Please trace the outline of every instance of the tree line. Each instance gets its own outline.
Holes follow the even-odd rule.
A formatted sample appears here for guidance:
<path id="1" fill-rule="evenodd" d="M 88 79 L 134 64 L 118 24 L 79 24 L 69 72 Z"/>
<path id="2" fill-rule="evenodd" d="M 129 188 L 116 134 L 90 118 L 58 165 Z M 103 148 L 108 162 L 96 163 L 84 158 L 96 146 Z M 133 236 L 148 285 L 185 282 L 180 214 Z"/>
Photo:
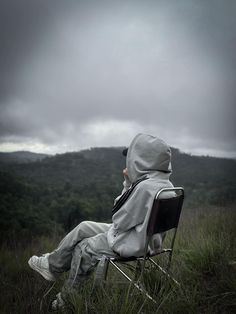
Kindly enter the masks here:
<path id="1" fill-rule="evenodd" d="M 122 170 L 125 166 L 125 158 L 121 155 L 122 148 L 93 148 L 93 149 L 47 157 L 31 162 L 0 162 L 0 214 L 1 241 L 10 238 L 13 234 L 22 238 L 32 236 L 52 233 L 55 229 L 67 232 L 80 222 L 84 220 L 111 221 L 111 212 L 114 198 L 121 193 L 123 180 Z M 236 173 L 236 161 L 232 160 L 209 157 L 197 157 L 182 153 L 179 150 L 172 148 L 172 157 L 173 173 L 170 178 L 174 184 L 184 186 L 186 193 L 186 199 L 185 206 L 198 207 L 202 205 L 224 205 L 235 203 Z"/>

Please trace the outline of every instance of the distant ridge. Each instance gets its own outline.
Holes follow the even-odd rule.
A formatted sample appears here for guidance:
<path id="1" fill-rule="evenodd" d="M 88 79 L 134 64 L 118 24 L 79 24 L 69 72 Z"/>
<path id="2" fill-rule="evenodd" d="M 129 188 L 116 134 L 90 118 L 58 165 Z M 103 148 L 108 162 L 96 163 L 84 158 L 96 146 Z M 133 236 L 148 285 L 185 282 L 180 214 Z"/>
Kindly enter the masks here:
<path id="1" fill-rule="evenodd" d="M 0 152 L 0 162 L 9 163 L 25 163 L 38 161 L 42 160 L 47 157 L 48 157 L 52 156 L 48 154 L 36 153 L 28 151 L 17 151 L 15 152 Z"/>
<path id="2" fill-rule="evenodd" d="M 72 151 L 61 153 L 53 154 L 37 153 L 29 151 L 24 151 L 4 152 L 0 152 L 0 163 L 26 163 L 31 162 L 40 161 L 48 157 L 52 157 L 62 156 L 66 155 L 67 156 L 83 155 L 85 158 L 92 159 L 102 158 L 105 157 L 107 151 L 111 151 L 112 150 L 116 151 L 122 150 L 127 147 L 119 146 L 113 146 L 109 147 L 93 147 L 76 151 Z M 187 157 L 197 158 L 202 158 L 206 160 L 227 160 L 236 161 L 236 158 L 225 157 L 221 157 L 206 155 L 196 155 L 186 152 L 180 150 L 180 149 L 171 146 L 172 156 L 181 155 Z"/>
<path id="3" fill-rule="evenodd" d="M 26 151 L 21 151 L 10 153 L 0 153 L 0 170 L 7 171 L 19 176 L 30 179 L 30 182 L 48 184 L 56 186 L 66 181 L 82 187 L 87 183 L 92 186 L 96 182 L 109 182 L 109 184 L 117 184 L 117 180 L 122 181 L 122 170 L 125 166 L 125 159 L 122 153 L 123 147 L 96 147 L 84 150 L 53 155 L 39 154 Z M 230 190 L 235 189 L 236 183 L 236 160 L 216 157 L 204 156 L 196 156 L 185 153 L 176 148 L 172 148 L 172 167 L 173 171 L 171 178 L 174 184 L 183 185 L 192 192 L 199 191 L 200 186 L 202 194 L 211 192 L 217 188 L 217 192 L 222 193 L 222 190 L 229 188 Z"/>

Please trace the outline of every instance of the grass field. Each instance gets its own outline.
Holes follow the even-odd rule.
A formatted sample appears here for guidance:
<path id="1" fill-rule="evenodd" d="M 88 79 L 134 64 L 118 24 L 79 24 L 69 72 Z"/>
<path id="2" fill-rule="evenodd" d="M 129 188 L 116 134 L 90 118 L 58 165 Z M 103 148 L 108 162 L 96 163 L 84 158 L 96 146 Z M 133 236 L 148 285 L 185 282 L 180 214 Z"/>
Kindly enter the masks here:
<path id="1" fill-rule="evenodd" d="M 114 314 L 161 313 L 202 313 L 223 314 L 236 313 L 236 208 L 233 206 L 229 208 L 218 208 L 214 207 L 194 209 L 185 208 L 182 213 L 181 220 L 176 240 L 171 270 L 177 280 L 181 283 L 180 288 L 158 274 L 151 272 L 144 278 L 148 289 L 155 297 L 156 305 L 135 291 L 132 286 L 123 282 L 113 269 L 109 269 L 108 281 L 104 288 L 92 292 L 92 277 L 88 282 L 83 290 L 71 295 L 70 306 L 64 313 Z M 42 313 L 50 313 L 50 303 L 60 289 L 64 278 L 60 279 L 45 297 L 45 293 L 52 285 L 28 267 L 27 261 L 31 255 L 44 253 L 53 249 L 58 241 L 56 234 L 54 238 L 43 238 L 31 240 L 27 243 L 21 243 L 16 239 L 9 245 L 3 245 L 0 250 L 0 261 L 1 265 L 0 274 L 1 291 L 0 298 L 0 313 L 14 314 L 19 313 L 29 314 Z"/>

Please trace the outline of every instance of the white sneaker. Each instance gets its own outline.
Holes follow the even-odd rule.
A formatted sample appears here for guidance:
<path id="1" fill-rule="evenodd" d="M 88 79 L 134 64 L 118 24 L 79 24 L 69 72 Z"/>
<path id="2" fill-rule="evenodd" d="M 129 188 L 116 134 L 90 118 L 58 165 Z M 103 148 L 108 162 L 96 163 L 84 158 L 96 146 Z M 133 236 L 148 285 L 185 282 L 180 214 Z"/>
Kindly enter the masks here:
<path id="1" fill-rule="evenodd" d="M 32 256 L 29 260 L 28 263 L 31 268 L 41 274 L 46 280 L 51 281 L 55 281 L 56 279 L 52 272 L 50 272 L 49 268 L 49 264 L 48 259 L 49 253 L 46 253 L 40 257 L 36 256 Z"/>
<path id="2" fill-rule="evenodd" d="M 63 309 L 64 308 L 66 303 L 65 302 L 62 298 L 61 295 L 61 293 L 59 293 L 56 295 L 56 299 L 51 303 L 51 308 L 52 310 L 56 310 Z"/>

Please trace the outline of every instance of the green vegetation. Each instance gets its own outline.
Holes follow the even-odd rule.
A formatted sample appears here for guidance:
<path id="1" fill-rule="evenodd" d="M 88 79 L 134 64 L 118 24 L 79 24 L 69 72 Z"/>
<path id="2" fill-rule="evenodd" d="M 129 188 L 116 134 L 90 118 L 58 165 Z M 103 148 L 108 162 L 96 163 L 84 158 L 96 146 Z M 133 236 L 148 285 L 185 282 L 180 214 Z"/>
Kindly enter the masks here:
<path id="1" fill-rule="evenodd" d="M 110 220 L 114 197 L 120 194 L 122 186 L 122 170 L 125 165 L 125 159 L 122 157 L 120 149 L 92 149 L 94 150 L 77 153 L 69 153 L 45 158 L 41 161 L 23 163 L 5 162 L 0 163 L 0 195 L 1 199 L 0 206 L 0 227 L 3 232 L 2 242 L 18 235 L 22 238 L 27 238 L 30 236 L 41 235 L 57 229 L 68 231 L 80 222 L 84 220 L 89 220 L 106 221 Z M 101 154 L 96 154 L 98 150 Z"/>
<path id="2" fill-rule="evenodd" d="M 103 289 L 95 291 L 91 295 L 92 277 L 80 291 L 71 295 L 69 307 L 64 313 L 93 314 L 130 314 L 143 313 L 147 314 L 160 313 L 202 313 L 223 314 L 236 313 L 236 213 L 235 208 L 200 207 L 196 209 L 184 209 L 178 231 L 172 265 L 172 272 L 181 283 L 180 289 L 169 281 L 151 272 L 146 278 L 145 282 L 154 294 L 157 301 L 157 305 L 146 299 L 121 279 L 114 269 L 109 268 L 108 280 Z M 55 234 L 54 238 L 41 237 L 30 242 L 27 246 L 22 246 L 17 240 L 10 248 L 3 245 L 0 252 L 1 271 L 0 276 L 2 292 L 0 296 L 1 306 L 1 313 L 28 313 L 32 314 L 41 313 L 49 313 L 50 303 L 60 289 L 64 278 L 60 279 L 49 293 L 44 297 L 51 284 L 29 268 L 27 262 L 28 258 L 34 253 L 39 254 L 51 250 L 56 244 L 59 236 Z"/>
<path id="3" fill-rule="evenodd" d="M 22 154 L 13 154 L 8 163 L 5 156 L 0 158 L 0 227 L 2 231 L 1 242 L 5 241 L 18 236 L 22 239 L 51 233 L 55 230 L 67 232 L 80 222 L 84 220 L 110 221 L 114 197 L 120 194 L 122 187 L 122 170 L 125 166 L 125 159 L 121 154 L 122 148 L 92 148 L 94 149 L 42 158 L 39 154 L 39 160 L 34 156 L 33 162 L 22 162 Z M 174 184 L 184 186 L 186 194 L 185 206 L 194 207 L 199 204 L 206 205 L 230 205 L 236 201 L 236 161 L 209 157 L 197 157 L 181 153 L 176 149 L 172 149 L 172 158 L 173 172 L 171 179 Z M 24 152 L 23 156 L 32 156 Z M 20 155 L 16 162 L 13 161 Z"/>
<path id="4" fill-rule="evenodd" d="M 64 278 L 60 278 L 50 292 L 46 294 L 51 285 L 28 267 L 27 261 L 31 255 L 44 253 L 53 249 L 64 234 L 83 220 L 110 221 L 114 197 L 120 194 L 122 187 L 122 170 L 125 166 L 125 160 L 121 153 L 122 148 L 95 148 L 90 150 L 53 156 L 54 157 L 32 155 L 24 153 L 20 158 L 13 156 L 9 161 L 0 155 L 0 227 L 1 231 L 0 252 L 0 278 L 2 290 L 0 297 L 0 313 L 49 313 L 49 305 L 61 287 Z M 173 149 L 172 165 L 173 169 L 172 182 L 185 188 L 186 196 L 183 213 L 177 237 L 172 267 L 172 271 L 181 283 L 180 289 L 152 272 L 144 279 L 148 289 L 154 293 L 158 306 L 148 301 L 120 279 L 115 270 L 109 269 L 109 280 L 103 289 L 91 293 L 92 277 L 83 288 L 71 297 L 70 308 L 65 313 L 113 314 L 154 313 L 212 313 L 227 314 L 236 312 L 236 203 L 236 161 L 209 157 L 197 157 L 180 153 L 177 149 Z"/>

